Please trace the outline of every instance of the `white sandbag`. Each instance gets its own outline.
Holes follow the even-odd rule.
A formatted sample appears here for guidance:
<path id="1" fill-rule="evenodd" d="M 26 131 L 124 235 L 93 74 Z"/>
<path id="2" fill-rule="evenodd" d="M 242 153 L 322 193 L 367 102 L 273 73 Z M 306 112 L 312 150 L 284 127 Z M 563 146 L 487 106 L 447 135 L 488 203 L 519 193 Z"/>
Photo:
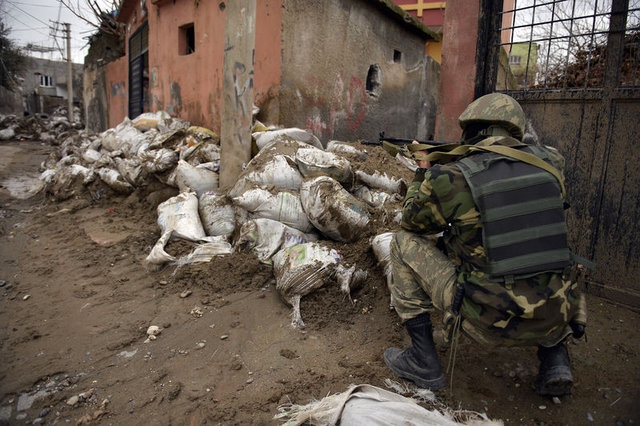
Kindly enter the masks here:
<path id="1" fill-rule="evenodd" d="M 259 187 L 253 187 L 245 191 L 239 196 L 232 199 L 234 204 L 251 213 L 253 218 L 265 218 L 275 220 L 306 233 L 310 232 L 314 229 L 313 225 L 309 220 L 303 209 L 299 195 L 295 193 L 287 191 L 280 191 L 274 194 L 267 190 Z"/>
<path id="2" fill-rule="evenodd" d="M 146 183 L 148 174 L 142 166 L 137 158 L 115 158 L 114 160 L 118 171 L 123 178 L 134 187 L 142 186 Z"/>
<path id="3" fill-rule="evenodd" d="M 343 142 L 334 140 L 332 140 L 327 143 L 326 151 L 331 152 L 337 154 L 349 155 L 361 161 L 365 161 L 368 157 L 368 153 L 366 151 L 358 149 L 358 148 L 347 142 Z"/>
<path id="4" fill-rule="evenodd" d="M 178 164 L 179 154 L 174 150 L 166 148 L 161 148 L 159 149 L 142 149 L 138 151 L 138 158 L 143 168 L 150 173 L 161 173 L 173 168 Z"/>
<path id="5" fill-rule="evenodd" d="M 296 328 L 305 326 L 300 311 L 300 301 L 302 297 L 323 286 L 326 282 L 330 281 L 336 267 L 342 259 L 341 255 L 334 249 L 327 248 L 315 242 L 300 244 L 278 251 L 272 258 L 277 290 L 286 303 L 292 306 L 292 326 Z"/>
<path id="6" fill-rule="evenodd" d="M 362 200 L 372 207 L 378 208 L 382 208 L 386 202 L 391 201 L 400 201 L 402 198 L 401 194 L 395 193 L 392 195 L 382 191 L 374 191 L 367 187 L 368 186 L 363 185 L 356 189 L 353 193 L 354 196 Z"/>
<path id="7" fill-rule="evenodd" d="M 380 267 L 383 269 L 388 288 L 390 288 L 392 283 L 392 267 L 390 257 L 390 245 L 395 233 L 393 232 L 388 232 L 377 235 L 373 238 L 371 242 L 372 249 Z M 390 306 L 392 309 L 395 305 L 393 295 L 391 295 L 390 302 Z"/>
<path id="8" fill-rule="evenodd" d="M 208 236 L 223 236 L 228 237 L 234 233 L 236 221 L 235 218 L 236 210 L 230 200 L 223 195 L 219 195 L 213 191 L 207 191 L 199 196 L 198 210 L 204 230 Z"/>
<path id="9" fill-rule="evenodd" d="M 203 240 L 206 236 L 198 214 L 198 198 L 194 192 L 184 192 L 161 203 L 157 206 L 158 218 L 157 222 L 163 234 L 169 231 L 173 231 L 172 238 L 176 239 L 179 238 L 197 242 Z"/>
<path id="10" fill-rule="evenodd" d="M 261 262 L 266 263 L 270 263 L 272 256 L 278 251 L 292 246 L 298 244 L 317 241 L 318 239 L 317 235 L 303 232 L 274 220 L 262 218 L 250 220 L 242 225 L 240 229 L 238 238 L 234 244 L 238 248 L 252 250 Z"/>
<path id="11" fill-rule="evenodd" d="M 139 130 L 143 132 L 147 131 L 151 129 L 157 129 L 158 123 L 165 119 L 171 118 L 167 112 L 163 111 L 159 111 L 154 113 L 150 112 L 143 113 L 136 117 L 132 121 L 133 125 Z"/>
<path id="12" fill-rule="evenodd" d="M 281 190 L 291 190 L 298 191 L 302 182 L 302 177 L 294 161 L 286 155 L 276 155 L 267 161 L 259 163 L 251 162 L 247 168 L 241 175 L 236 183 L 230 192 L 230 196 L 238 196 L 250 183 L 262 186 L 272 186 Z"/>
<path id="13" fill-rule="evenodd" d="M 116 192 L 123 194 L 128 194 L 134 191 L 134 187 L 130 183 L 126 181 L 122 175 L 116 170 L 104 167 L 98 170 L 98 174 L 102 181 L 106 183 L 108 186 Z"/>
<path id="14" fill-rule="evenodd" d="M 359 170 L 355 172 L 356 177 L 359 181 L 372 188 L 378 189 L 392 194 L 397 193 L 404 195 L 406 193 L 407 185 L 401 178 L 390 177 L 385 173 L 381 174 L 377 171 L 371 174 Z"/>
<path id="15" fill-rule="evenodd" d="M 122 142 L 131 139 L 137 139 L 141 134 L 139 130 L 135 128 L 129 118 L 125 118 L 122 122 L 115 127 L 107 130 L 101 134 L 101 146 L 108 151 L 113 151 L 120 150 Z"/>
<path id="16" fill-rule="evenodd" d="M 350 385 L 348 390 L 342 393 L 327 396 L 318 401 L 314 401 L 306 405 L 299 405 L 288 403 L 278 407 L 279 413 L 273 418 L 283 422 L 283 426 L 289 426 L 307 424 L 327 426 L 331 425 L 350 426 L 370 425 L 375 426 L 400 425 L 425 426 L 502 426 L 504 422 L 488 419 L 487 414 L 461 410 L 445 409 L 441 412 L 435 409 L 430 410 L 419 405 L 414 398 L 409 398 L 369 384 Z M 455 418 L 462 418 L 468 420 L 459 423 Z M 431 398 L 422 398 L 433 402 L 435 395 Z"/>
<path id="17" fill-rule="evenodd" d="M 303 181 L 300 191 L 300 199 L 304 210 L 310 222 L 326 236 L 334 240 L 344 242 L 353 242 L 362 237 L 369 225 L 370 217 L 366 204 L 352 195 L 333 179 L 325 176 Z"/>
<path id="18" fill-rule="evenodd" d="M 284 129 L 270 130 L 262 132 L 257 132 L 252 134 L 258 148 L 260 150 L 276 142 L 295 140 L 301 142 L 323 149 L 322 144 L 318 138 L 310 132 L 297 128 L 286 128 Z"/>
<path id="19" fill-rule="evenodd" d="M 99 160 L 101 156 L 100 152 L 90 148 L 85 150 L 82 154 L 82 159 L 89 164 L 94 163 Z"/>
<path id="20" fill-rule="evenodd" d="M 330 152 L 326 152 L 320 149 L 310 147 L 308 148 L 302 148 L 297 151 L 295 158 L 296 163 L 301 174 L 305 178 L 311 178 L 319 176 L 327 176 L 331 177 L 342 184 L 347 190 L 352 187 L 354 176 L 352 171 L 350 162 L 346 159 Z"/>
<path id="21" fill-rule="evenodd" d="M 205 192 L 214 190 L 218 188 L 218 183 L 219 177 L 217 173 L 203 167 L 195 167 L 183 160 L 179 160 L 175 170 L 175 182 L 181 192 L 190 191 L 196 192 L 198 196 Z"/>
<path id="22" fill-rule="evenodd" d="M 154 246 L 149 254 L 145 259 L 148 264 L 161 265 L 168 262 L 172 262 L 176 260 L 175 257 L 167 253 L 164 249 L 171 237 L 173 230 L 169 230 L 163 233 Z"/>
<path id="23" fill-rule="evenodd" d="M 216 237 L 207 237 L 207 242 L 197 245 L 193 251 L 187 255 L 182 257 L 175 262 L 175 265 L 182 266 L 190 264 L 210 262 L 215 257 L 227 255 L 233 253 L 233 247 L 224 236 L 218 236 Z"/>
<path id="24" fill-rule="evenodd" d="M 14 128 L 12 127 L 8 127 L 8 128 L 0 130 L 0 140 L 7 140 L 14 139 L 16 134 Z"/>

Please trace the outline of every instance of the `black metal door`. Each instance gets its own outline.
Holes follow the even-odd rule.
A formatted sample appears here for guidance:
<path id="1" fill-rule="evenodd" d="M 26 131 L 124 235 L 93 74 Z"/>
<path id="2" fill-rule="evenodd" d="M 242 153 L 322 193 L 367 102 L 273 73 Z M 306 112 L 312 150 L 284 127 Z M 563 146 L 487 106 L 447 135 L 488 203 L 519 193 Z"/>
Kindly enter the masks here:
<path id="1" fill-rule="evenodd" d="M 566 175 L 570 208 L 567 216 L 570 228 L 570 243 L 577 254 L 595 261 L 598 268 L 589 276 L 596 291 L 623 302 L 640 306 L 640 280 L 635 279 L 640 273 L 640 217 L 640 119 L 640 9 L 637 1 L 622 0 L 597 1 L 569 0 L 504 0 L 499 20 L 493 14 L 487 14 L 480 36 L 492 42 L 478 45 L 478 68 L 482 78 L 477 95 L 496 90 L 507 93 L 519 100 L 541 143 L 558 148 L 566 158 Z"/>

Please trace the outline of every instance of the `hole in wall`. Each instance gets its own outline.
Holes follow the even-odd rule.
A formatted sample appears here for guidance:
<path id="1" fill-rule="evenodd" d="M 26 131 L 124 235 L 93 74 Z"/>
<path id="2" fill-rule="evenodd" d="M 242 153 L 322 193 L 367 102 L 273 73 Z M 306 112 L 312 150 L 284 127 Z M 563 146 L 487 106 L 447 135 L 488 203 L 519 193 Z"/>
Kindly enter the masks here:
<path id="1" fill-rule="evenodd" d="M 377 97 L 380 93 L 381 89 L 381 70 L 379 64 L 372 64 L 369 68 L 367 75 L 366 82 L 366 92 L 371 96 Z"/>
<path id="2" fill-rule="evenodd" d="M 402 60 L 402 52 L 398 50 L 394 49 L 393 54 L 393 62 L 396 63 L 400 63 Z"/>

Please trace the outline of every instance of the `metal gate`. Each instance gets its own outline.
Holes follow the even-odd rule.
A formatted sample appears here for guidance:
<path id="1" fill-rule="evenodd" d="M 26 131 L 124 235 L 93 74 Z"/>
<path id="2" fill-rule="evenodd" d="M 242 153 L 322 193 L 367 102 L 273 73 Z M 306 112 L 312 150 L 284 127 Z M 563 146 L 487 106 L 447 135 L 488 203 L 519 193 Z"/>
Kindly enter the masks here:
<path id="1" fill-rule="evenodd" d="M 132 35 L 129 41 L 129 118 L 135 118 L 143 112 L 144 108 L 148 79 L 147 75 L 148 71 L 148 24 L 145 23 Z"/>
<path id="2" fill-rule="evenodd" d="M 612 299 L 640 307 L 640 141 L 640 0 L 503 0 L 502 8 L 489 0 L 481 2 L 483 6 L 478 47 L 478 76 L 476 96 L 496 90 L 504 92 L 519 100 L 541 143 L 557 147 L 566 158 L 566 176 L 570 208 L 566 214 L 570 230 L 570 243 L 574 252 L 597 263 L 596 270 L 590 274 L 588 290 Z"/>

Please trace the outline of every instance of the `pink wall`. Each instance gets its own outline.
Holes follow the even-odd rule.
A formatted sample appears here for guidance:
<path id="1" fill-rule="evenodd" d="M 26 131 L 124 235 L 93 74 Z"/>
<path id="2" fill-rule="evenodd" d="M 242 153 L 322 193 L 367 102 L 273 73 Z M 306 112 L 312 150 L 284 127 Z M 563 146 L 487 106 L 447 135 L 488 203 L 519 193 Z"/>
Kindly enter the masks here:
<path id="1" fill-rule="evenodd" d="M 454 141 L 460 140 L 461 132 L 457 118 L 474 99 L 476 71 L 476 47 L 478 30 L 479 8 L 479 0 L 448 0 L 443 30 L 444 36 L 443 41 L 438 108 L 436 124 L 436 136 L 437 140 Z"/>
<path id="2" fill-rule="evenodd" d="M 224 42 L 226 18 L 224 2 L 203 2 L 184 0 L 145 0 L 146 14 L 142 11 L 139 1 L 126 0 L 121 13 L 121 18 L 127 26 L 126 41 L 127 56 L 109 64 L 107 75 L 109 87 L 119 89 L 109 98 L 111 114 L 109 124 L 112 128 L 121 122 L 128 113 L 128 39 L 148 19 L 149 31 L 149 57 L 148 62 L 150 103 L 148 108 L 153 112 L 163 110 L 175 117 L 183 118 L 195 125 L 205 126 L 219 132 L 221 120 Z M 259 105 L 269 103 L 272 113 L 279 111 L 276 104 L 281 72 L 281 42 L 282 0 L 258 0 L 257 4 L 256 21 L 256 41 L 254 87 L 255 104 Z M 195 35 L 195 52 L 186 55 L 180 48 L 181 27 L 193 24 Z"/>
<path id="3" fill-rule="evenodd" d="M 107 86 L 107 93 L 109 105 L 109 110 L 108 125 L 111 129 L 121 123 L 128 114 L 128 58 L 124 56 L 106 65 Z"/>

